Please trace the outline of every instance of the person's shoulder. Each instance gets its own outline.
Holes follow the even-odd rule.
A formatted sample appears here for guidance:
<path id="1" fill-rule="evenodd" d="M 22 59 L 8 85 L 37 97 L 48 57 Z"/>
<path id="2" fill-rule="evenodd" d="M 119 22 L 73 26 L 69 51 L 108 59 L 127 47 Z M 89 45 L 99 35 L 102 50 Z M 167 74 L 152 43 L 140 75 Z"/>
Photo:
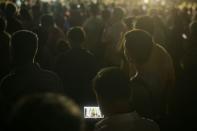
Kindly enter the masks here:
<path id="1" fill-rule="evenodd" d="M 168 51 L 161 45 L 159 44 L 154 44 L 154 47 L 156 51 L 162 54 L 169 55 Z"/>
<path id="2" fill-rule="evenodd" d="M 40 68 L 41 73 L 45 76 L 47 77 L 47 76 L 52 78 L 56 78 L 57 80 L 58 76 L 55 72 L 45 69 Z"/>
<path id="3" fill-rule="evenodd" d="M 168 51 L 161 45 L 157 44 L 154 44 L 153 49 L 155 53 L 157 56 L 158 57 L 164 62 L 168 61 L 172 61 L 172 58 Z"/>
<path id="4" fill-rule="evenodd" d="M 150 119 L 146 118 L 141 118 L 135 121 L 135 126 L 141 128 L 143 131 L 143 129 L 147 131 L 160 131 L 159 125 L 157 123 Z"/>
<path id="5" fill-rule="evenodd" d="M 4 31 L 5 32 L 0 32 L 0 37 L 2 41 L 2 39 L 5 40 L 9 41 L 11 39 L 11 35 L 8 33 Z"/>

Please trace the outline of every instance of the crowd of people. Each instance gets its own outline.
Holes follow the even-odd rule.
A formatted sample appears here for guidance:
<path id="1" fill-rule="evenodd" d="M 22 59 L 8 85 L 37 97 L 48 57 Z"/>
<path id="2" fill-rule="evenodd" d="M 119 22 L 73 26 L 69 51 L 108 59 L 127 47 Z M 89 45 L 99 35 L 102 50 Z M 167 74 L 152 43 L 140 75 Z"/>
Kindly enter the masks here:
<path id="1" fill-rule="evenodd" d="M 65 4 L 59 1 L 53 2 L 43 2 L 36 0 L 33 4 L 28 1 L 23 1 L 20 5 L 15 1 L 5 1 L 0 3 L 0 77 L 1 81 L 0 86 L 0 128 L 2 131 L 13 130 L 20 130 L 39 131 L 43 130 L 52 131 L 62 131 L 66 130 L 77 131 L 150 131 L 167 131 L 183 129 L 190 130 L 194 129 L 197 115 L 196 111 L 197 93 L 197 63 L 196 59 L 197 53 L 197 7 L 193 6 L 180 8 L 176 5 L 172 7 L 161 5 L 157 7 L 153 7 L 143 4 L 136 6 L 96 3 L 85 3 L 81 2 L 75 3 L 70 2 Z M 99 106 L 105 117 L 101 120 L 88 120 L 83 118 L 83 106 Z"/>

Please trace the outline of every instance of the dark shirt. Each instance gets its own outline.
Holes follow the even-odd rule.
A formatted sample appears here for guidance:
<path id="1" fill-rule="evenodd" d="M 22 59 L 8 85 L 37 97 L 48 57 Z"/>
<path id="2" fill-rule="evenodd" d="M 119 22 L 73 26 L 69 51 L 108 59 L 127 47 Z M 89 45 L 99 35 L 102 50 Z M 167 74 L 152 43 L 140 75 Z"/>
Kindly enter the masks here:
<path id="1" fill-rule="evenodd" d="M 20 98 L 24 96 L 33 94 L 50 92 L 55 93 L 63 93 L 60 80 L 56 74 L 52 72 L 45 70 L 41 69 L 38 65 L 34 64 L 29 64 L 22 67 L 16 69 L 5 77 L 1 82 L 0 93 L 7 102 L 11 104 L 14 103 Z"/>
<path id="2" fill-rule="evenodd" d="M 78 48 L 74 48 L 62 55 L 58 58 L 56 63 L 55 70 L 59 76 L 60 76 L 63 81 L 65 90 L 70 97 L 72 98 L 81 105 L 82 104 L 92 104 L 92 102 L 95 102 L 95 98 L 91 87 L 91 82 L 97 71 L 98 67 L 94 55 L 87 51 L 88 50 Z"/>

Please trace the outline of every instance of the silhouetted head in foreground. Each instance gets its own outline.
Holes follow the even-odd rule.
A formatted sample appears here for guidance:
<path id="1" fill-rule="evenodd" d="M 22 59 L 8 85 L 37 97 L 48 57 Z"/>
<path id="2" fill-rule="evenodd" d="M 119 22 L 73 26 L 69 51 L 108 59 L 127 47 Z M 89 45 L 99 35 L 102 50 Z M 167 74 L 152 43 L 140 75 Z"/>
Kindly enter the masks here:
<path id="1" fill-rule="evenodd" d="M 68 31 L 67 36 L 69 42 L 72 48 L 75 47 L 81 47 L 83 43 L 85 40 L 86 35 L 84 30 L 82 29 L 84 28 L 78 27 L 74 27 L 72 28 Z"/>
<path id="2" fill-rule="evenodd" d="M 142 30 L 134 30 L 127 32 L 125 35 L 125 42 L 124 49 L 126 58 L 127 56 L 128 61 L 136 64 L 141 65 L 147 62 L 150 56 L 152 51 L 153 43 L 152 38 L 150 34 Z"/>
<path id="3" fill-rule="evenodd" d="M 73 103 L 73 101 L 63 96 L 62 96 L 55 94 L 41 94 L 39 95 L 29 96 L 22 99 L 15 106 L 8 123 L 9 127 L 13 130 L 28 131 L 82 131 L 83 122 L 82 120 L 80 111 L 78 106 Z"/>
<path id="4" fill-rule="evenodd" d="M 97 99 L 97 101 L 104 115 L 112 115 L 118 113 L 125 113 L 130 110 L 130 104 L 131 91 L 129 85 L 129 77 L 122 72 L 119 68 L 115 67 L 108 67 L 110 68 L 105 68 L 99 71 L 93 81 L 93 88 L 95 92 Z"/>
<path id="5" fill-rule="evenodd" d="M 15 32 L 12 36 L 11 43 L 11 50 L 12 60 L 13 64 L 18 66 L 23 65 L 29 63 L 34 63 L 34 60 L 37 53 L 38 45 L 38 38 L 36 34 L 30 31 L 24 30 L 23 30 Z"/>

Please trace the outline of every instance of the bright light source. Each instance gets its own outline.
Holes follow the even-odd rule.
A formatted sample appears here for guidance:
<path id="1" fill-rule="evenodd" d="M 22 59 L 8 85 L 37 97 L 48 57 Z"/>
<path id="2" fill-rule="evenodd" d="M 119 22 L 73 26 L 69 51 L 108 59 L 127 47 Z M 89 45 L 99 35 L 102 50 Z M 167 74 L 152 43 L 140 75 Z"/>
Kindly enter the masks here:
<path id="1" fill-rule="evenodd" d="M 166 4 L 165 0 L 164 2 L 163 0 L 161 3 L 162 6 L 165 6 Z"/>
<path id="2" fill-rule="evenodd" d="M 144 3 L 147 4 L 149 3 L 149 0 L 144 0 Z"/>

